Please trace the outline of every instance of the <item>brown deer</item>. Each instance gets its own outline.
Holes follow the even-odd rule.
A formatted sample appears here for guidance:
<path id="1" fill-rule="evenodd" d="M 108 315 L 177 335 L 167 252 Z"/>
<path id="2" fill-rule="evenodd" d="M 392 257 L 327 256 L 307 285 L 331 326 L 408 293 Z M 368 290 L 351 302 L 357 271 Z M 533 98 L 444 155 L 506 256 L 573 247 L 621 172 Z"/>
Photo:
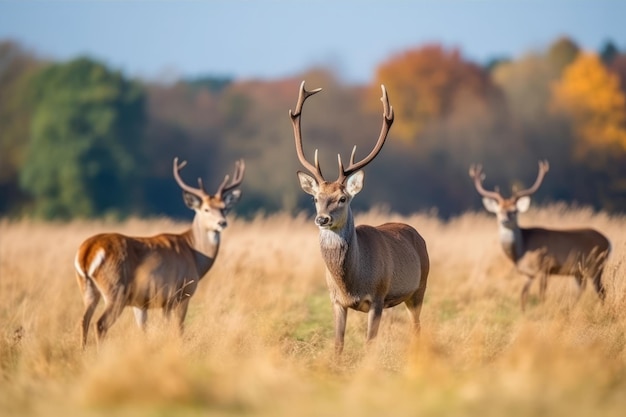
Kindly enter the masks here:
<path id="1" fill-rule="evenodd" d="M 517 214 L 527 211 L 530 205 L 530 196 L 538 190 L 549 167 L 548 161 L 540 161 L 537 179 L 531 188 L 514 192 L 510 198 L 505 198 L 497 191 L 488 191 L 483 188 L 482 182 L 485 176 L 480 165 L 471 166 L 469 173 L 479 194 L 483 196 L 483 206 L 497 217 L 501 244 L 507 257 L 515 264 L 518 271 L 528 278 L 521 292 L 521 307 L 524 312 L 530 286 L 536 277 L 540 277 L 540 300 L 544 300 L 548 275 L 573 275 L 579 286 L 581 295 L 588 277 L 592 279 L 596 291 L 602 301 L 605 297 L 605 289 L 602 282 L 602 275 L 611 247 L 609 240 L 602 234 L 590 228 L 563 230 L 556 230 L 536 227 L 530 228 L 519 228 Z"/>
<path id="2" fill-rule="evenodd" d="M 205 191 L 202 180 L 198 179 L 199 188 L 192 187 L 184 183 L 179 174 L 186 162 L 179 163 L 176 157 L 173 164 L 173 176 L 183 192 L 184 201 L 189 208 L 196 212 L 190 229 L 180 234 L 161 234 L 150 237 L 131 237 L 114 233 L 100 234 L 90 237 L 81 244 L 75 258 L 76 273 L 85 308 L 81 324 L 82 334 L 82 348 L 86 345 L 90 322 L 100 298 L 104 298 L 105 308 L 97 322 L 96 335 L 99 343 L 127 305 L 133 307 L 137 324 L 144 330 L 147 322 L 147 309 L 160 307 L 168 318 L 174 313 L 182 332 L 189 301 L 195 292 L 198 284 L 212 266 L 218 254 L 221 233 L 227 226 L 226 215 L 240 198 L 241 190 L 237 188 L 242 182 L 245 169 L 243 160 L 237 161 L 232 181 L 226 176 L 215 195 L 211 196 Z"/>
<path id="3" fill-rule="evenodd" d="M 425 241 L 415 229 L 408 225 L 399 223 L 388 223 L 375 227 L 364 225 L 355 226 L 350 204 L 355 195 L 362 189 L 364 175 L 362 169 L 374 159 L 382 149 L 394 117 L 385 89 L 382 85 L 383 118 L 382 129 L 375 147 L 368 156 L 358 162 L 354 161 L 356 146 L 352 152 L 349 166 L 345 169 L 338 154 L 339 178 L 330 183 L 324 179 L 320 168 L 316 149 L 314 166 L 304 156 L 301 133 L 301 114 L 304 101 L 322 89 L 307 91 L 302 81 L 295 112 L 289 111 L 293 126 L 297 154 L 301 163 L 312 175 L 298 170 L 299 183 L 303 190 L 314 197 L 316 212 L 315 223 L 319 228 L 319 239 L 322 256 L 326 266 L 326 280 L 333 308 L 335 329 L 335 353 L 340 354 L 343 349 L 348 308 L 368 313 L 367 342 L 372 341 L 376 337 L 383 309 L 392 307 L 404 302 L 411 316 L 414 329 L 417 334 L 420 328 L 420 313 L 425 293 L 429 268 L 429 260 Z"/>

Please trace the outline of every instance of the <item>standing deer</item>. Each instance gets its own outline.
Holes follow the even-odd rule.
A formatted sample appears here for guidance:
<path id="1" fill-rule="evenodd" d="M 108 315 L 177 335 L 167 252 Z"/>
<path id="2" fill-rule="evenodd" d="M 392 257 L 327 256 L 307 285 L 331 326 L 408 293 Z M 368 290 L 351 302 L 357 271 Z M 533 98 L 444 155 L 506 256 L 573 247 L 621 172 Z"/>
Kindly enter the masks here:
<path id="1" fill-rule="evenodd" d="M 82 348 L 86 346 L 89 324 L 100 298 L 104 298 L 105 306 L 103 313 L 97 322 L 96 333 L 98 344 L 126 306 L 132 306 L 137 324 L 144 330 L 147 322 L 147 309 L 152 308 L 161 308 L 168 319 L 174 313 L 182 332 L 189 301 L 196 290 L 198 283 L 211 268 L 217 256 L 220 243 L 220 234 L 227 225 L 226 215 L 240 198 L 241 190 L 236 188 L 242 183 L 245 167 L 243 160 L 237 161 L 233 177 L 230 183 L 228 174 L 213 197 L 205 191 L 202 180 L 198 178 L 199 189 L 186 185 L 180 177 L 179 172 L 187 163 L 174 158 L 173 175 L 183 192 L 184 201 L 189 208 L 196 212 L 190 229 L 180 234 L 161 234 L 150 237 L 130 237 L 116 233 L 100 234 L 90 237 L 80 245 L 75 260 L 76 275 L 85 307 L 82 323 Z"/>
<path id="2" fill-rule="evenodd" d="M 517 215 L 528 210 L 530 203 L 530 196 L 537 191 L 549 169 L 548 161 L 540 161 L 538 175 L 534 185 L 527 189 L 514 192 L 510 199 L 503 198 L 498 191 L 488 191 L 483 188 L 482 182 L 485 176 L 480 165 L 471 166 L 469 173 L 479 194 L 483 196 L 483 206 L 497 217 L 501 244 L 507 257 L 512 260 L 519 272 L 528 278 L 521 292 L 521 307 L 524 312 L 529 289 L 535 277 L 540 277 L 540 299 L 544 300 L 548 275 L 573 275 L 582 294 L 588 277 L 592 278 L 596 291 L 602 301 L 605 297 L 605 291 L 602 281 L 602 273 L 611 249 L 610 241 L 602 234 L 592 229 L 555 230 L 542 228 L 519 228 Z"/>
<path id="3" fill-rule="evenodd" d="M 411 316 L 415 333 L 420 331 L 420 313 L 426 288 L 429 266 L 429 261 L 425 241 L 415 229 L 408 225 L 399 223 L 388 223 L 375 227 L 364 225 L 355 226 L 350 204 L 355 195 L 362 189 L 364 175 L 362 169 L 374 159 L 382 148 L 394 117 L 385 89 L 382 85 L 383 123 L 377 143 L 369 155 L 359 162 L 354 161 L 356 146 L 352 152 L 349 166 L 345 169 L 338 154 L 339 178 L 332 182 L 325 181 L 321 171 L 316 150 L 314 165 L 307 161 L 303 150 L 300 119 L 304 100 L 322 89 L 307 91 L 302 81 L 295 112 L 289 111 L 293 126 L 297 154 L 300 162 L 312 175 L 298 170 L 299 183 L 303 190 L 314 197 L 316 212 L 315 223 L 319 228 L 319 238 L 322 257 L 326 265 L 326 279 L 333 308 L 335 333 L 335 351 L 338 356 L 343 349 L 348 308 L 368 313 L 367 341 L 372 341 L 376 337 L 383 309 L 392 307 L 404 302 Z"/>

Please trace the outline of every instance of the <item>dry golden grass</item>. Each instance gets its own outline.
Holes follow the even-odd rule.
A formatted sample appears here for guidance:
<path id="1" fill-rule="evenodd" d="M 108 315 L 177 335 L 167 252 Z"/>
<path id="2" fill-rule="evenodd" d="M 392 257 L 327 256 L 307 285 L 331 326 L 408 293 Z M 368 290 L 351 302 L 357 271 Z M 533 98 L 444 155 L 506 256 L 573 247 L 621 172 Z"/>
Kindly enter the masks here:
<path id="1" fill-rule="evenodd" d="M 410 344 L 408 317 L 403 306 L 385 311 L 377 343 L 365 349 L 366 314 L 350 311 L 344 356 L 338 363 L 333 358 L 331 310 L 325 286 L 316 230 L 311 219 L 283 214 L 246 221 L 236 219 L 225 233 L 219 258 L 192 300 L 183 338 L 156 312 L 151 312 L 146 335 L 136 328 L 131 311 L 126 311 L 111 330 L 105 343 L 98 352 L 91 333 L 87 351 L 80 351 L 78 323 L 83 307 L 74 277 L 73 259 L 76 248 L 89 235 L 103 231 L 118 231 L 135 236 L 183 230 L 187 225 L 164 220 L 54 224 L 29 221 L 0 221 L 0 414 L 4 416 L 72 416 L 253 415 L 266 416 L 373 415 L 492 416 L 587 415 L 621 416 L 626 408 L 626 283 L 623 279 L 626 255 L 626 219 L 558 205 L 533 211 L 523 217 L 522 223 L 567 226 L 590 225 L 609 235 L 614 249 L 605 276 L 609 298 L 602 307 L 590 285 L 576 304 L 576 286 L 572 278 L 551 277 L 545 304 L 538 303 L 535 285 L 527 314 L 520 313 L 519 294 L 523 282 L 501 252 L 497 239 L 495 221 L 486 214 L 469 213 L 446 223 L 428 215 L 401 217 L 377 210 L 357 216 L 357 223 L 378 224 L 391 219 L 405 221 L 420 230 L 428 244 L 432 267 L 422 318 L 423 332 L 418 345 Z"/>

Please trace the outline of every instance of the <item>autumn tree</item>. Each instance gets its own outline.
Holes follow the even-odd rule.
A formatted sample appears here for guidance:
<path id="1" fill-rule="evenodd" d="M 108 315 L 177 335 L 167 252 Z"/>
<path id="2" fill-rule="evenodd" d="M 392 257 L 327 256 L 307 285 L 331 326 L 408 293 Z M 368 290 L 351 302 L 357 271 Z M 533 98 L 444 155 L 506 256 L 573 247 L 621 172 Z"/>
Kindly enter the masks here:
<path id="1" fill-rule="evenodd" d="M 559 77 L 563 70 L 573 62 L 577 57 L 580 51 L 579 47 L 571 38 L 563 36 L 559 38 L 550 45 L 546 54 L 547 62 L 555 75 Z"/>
<path id="2" fill-rule="evenodd" d="M 578 45 L 567 37 L 559 37 L 544 50 L 529 52 L 517 59 L 503 63 L 494 68 L 492 75 L 494 81 L 504 93 L 506 105 L 508 130 L 507 136 L 514 147 L 509 155 L 514 154 L 515 158 L 505 158 L 505 163 L 502 167 L 502 174 L 514 179 L 517 175 L 532 176 L 536 168 L 536 161 L 545 158 L 559 163 L 552 163 L 550 177 L 553 181 L 545 184 L 538 192 L 556 198 L 569 199 L 575 190 L 561 186 L 558 190 L 549 189 L 551 184 L 564 184 L 569 181 L 569 176 L 573 168 L 570 158 L 563 155 L 570 155 L 573 146 L 569 123 L 549 112 L 552 96 L 551 85 L 561 77 L 562 72 L 580 53 Z"/>
<path id="3" fill-rule="evenodd" d="M 563 70 L 576 59 L 579 53 L 579 48 L 572 40 L 566 37 L 561 37 L 552 43 L 545 51 L 529 53 L 516 60 L 505 62 L 495 67 L 493 71 L 493 80 L 505 93 L 509 109 L 520 124 L 541 130 L 546 126 L 547 120 L 550 116 L 548 110 L 551 97 L 551 84 L 560 77 Z"/>
<path id="4" fill-rule="evenodd" d="M 393 134 L 407 141 L 412 141 L 423 132 L 431 122 L 442 119 L 451 114 L 460 106 L 482 101 L 489 92 L 491 84 L 485 71 L 478 66 L 465 60 L 458 49 L 446 49 L 439 45 L 428 45 L 420 48 L 409 50 L 393 57 L 377 68 L 375 79 L 375 85 L 385 84 L 393 100 L 396 116 Z"/>
<path id="5" fill-rule="evenodd" d="M 605 148 L 619 148 L 626 151 L 626 99 L 620 87 L 619 77 L 607 70 L 598 55 L 591 53 L 585 53 L 580 55 L 564 72 L 562 78 L 554 84 L 552 105 L 554 110 L 569 117 L 572 121 L 577 138 L 577 153 L 580 157 L 590 150 Z"/>

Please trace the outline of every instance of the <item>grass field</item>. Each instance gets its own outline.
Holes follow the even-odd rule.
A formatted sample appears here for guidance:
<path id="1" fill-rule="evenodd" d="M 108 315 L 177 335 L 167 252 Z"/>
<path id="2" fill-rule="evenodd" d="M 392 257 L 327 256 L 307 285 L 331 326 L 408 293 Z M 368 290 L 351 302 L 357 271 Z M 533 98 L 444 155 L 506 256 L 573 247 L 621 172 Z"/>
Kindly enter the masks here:
<path id="1" fill-rule="evenodd" d="M 572 277 L 551 277 L 545 303 L 537 302 L 538 285 L 533 286 L 526 314 L 520 312 L 519 295 L 524 279 L 517 275 L 499 247 L 495 220 L 484 213 L 468 213 L 445 223 L 427 214 L 402 217 L 375 210 L 357 215 L 357 223 L 377 224 L 397 219 L 415 226 L 427 241 L 432 266 L 422 317 L 422 334 L 418 344 L 410 341 L 408 314 L 402 305 L 384 312 L 377 343 L 365 348 L 366 314 L 349 312 L 344 356 L 334 361 L 331 309 L 326 288 L 316 229 L 311 218 L 282 214 L 245 221 L 235 219 L 224 233 L 220 256 L 192 300 L 182 339 L 157 310 L 150 313 L 147 333 L 137 330 L 131 310 L 125 311 L 98 352 L 92 332 L 85 353 L 79 347 L 79 322 L 83 307 L 72 269 L 75 251 L 84 238 L 101 231 L 119 231 L 133 236 L 182 231 L 188 225 L 164 219 L 132 220 L 122 223 L 95 222 L 50 223 L 0 220 L 0 416 L 205 416 L 218 415 L 293 416 L 347 415 L 364 416 L 623 416 L 626 409 L 626 232 L 626 218 L 558 205 L 532 210 L 521 218 L 522 225 L 592 226 L 608 235 L 614 247 L 604 279 L 608 295 L 603 306 L 589 285 L 577 303 L 577 287 Z"/>

